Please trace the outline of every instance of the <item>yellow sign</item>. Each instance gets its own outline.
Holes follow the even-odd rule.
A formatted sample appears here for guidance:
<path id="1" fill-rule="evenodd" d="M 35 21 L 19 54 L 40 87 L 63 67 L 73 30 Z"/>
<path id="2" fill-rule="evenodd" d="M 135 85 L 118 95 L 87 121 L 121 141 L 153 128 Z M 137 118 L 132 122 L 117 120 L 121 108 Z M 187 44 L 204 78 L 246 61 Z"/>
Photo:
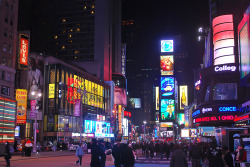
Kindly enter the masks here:
<path id="1" fill-rule="evenodd" d="M 27 107 L 27 90 L 23 89 L 17 89 L 16 92 L 17 109 L 17 123 L 20 124 L 24 124 L 26 123 Z"/>
<path id="2" fill-rule="evenodd" d="M 55 90 L 55 84 L 49 84 L 49 98 L 54 98 Z"/>
<path id="3" fill-rule="evenodd" d="M 180 86 L 180 95 L 179 93 L 180 101 L 180 109 L 184 109 L 185 106 L 188 106 L 188 97 L 187 86 L 186 85 L 184 86 Z"/>

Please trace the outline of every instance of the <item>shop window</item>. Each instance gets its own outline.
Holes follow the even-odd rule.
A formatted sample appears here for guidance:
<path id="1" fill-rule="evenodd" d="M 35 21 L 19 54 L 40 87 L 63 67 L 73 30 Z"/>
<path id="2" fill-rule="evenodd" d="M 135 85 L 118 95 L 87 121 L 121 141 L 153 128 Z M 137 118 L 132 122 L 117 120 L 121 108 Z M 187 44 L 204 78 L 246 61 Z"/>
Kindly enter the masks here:
<path id="1" fill-rule="evenodd" d="M 64 123 L 65 119 L 64 116 L 60 115 L 58 117 L 58 131 L 60 132 L 64 132 L 65 128 L 65 121 Z"/>
<path id="2" fill-rule="evenodd" d="M 210 86 L 207 86 L 206 92 L 205 95 L 205 100 L 206 102 L 209 101 L 210 90 Z"/>
<path id="3" fill-rule="evenodd" d="M 213 91 L 214 89 L 213 96 L 213 100 L 237 100 L 237 84 L 235 83 L 219 83 L 215 85 Z"/>

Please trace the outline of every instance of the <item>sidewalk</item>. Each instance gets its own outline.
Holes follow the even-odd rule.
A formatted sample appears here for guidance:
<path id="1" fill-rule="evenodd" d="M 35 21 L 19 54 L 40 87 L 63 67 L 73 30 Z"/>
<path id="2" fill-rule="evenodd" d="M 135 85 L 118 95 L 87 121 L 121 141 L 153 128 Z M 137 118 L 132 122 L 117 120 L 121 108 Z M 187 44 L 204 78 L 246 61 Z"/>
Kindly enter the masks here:
<path id="1" fill-rule="evenodd" d="M 23 157 L 22 158 L 21 153 L 17 153 L 17 154 L 12 156 L 11 161 L 22 160 L 34 159 L 39 158 L 55 157 L 62 156 L 68 156 L 75 155 L 75 151 L 58 151 L 54 152 L 50 151 L 51 152 L 43 152 L 33 153 L 32 152 L 31 157 Z M 0 158 L 0 163 L 1 161 L 5 161 L 5 160 L 4 157 Z"/>

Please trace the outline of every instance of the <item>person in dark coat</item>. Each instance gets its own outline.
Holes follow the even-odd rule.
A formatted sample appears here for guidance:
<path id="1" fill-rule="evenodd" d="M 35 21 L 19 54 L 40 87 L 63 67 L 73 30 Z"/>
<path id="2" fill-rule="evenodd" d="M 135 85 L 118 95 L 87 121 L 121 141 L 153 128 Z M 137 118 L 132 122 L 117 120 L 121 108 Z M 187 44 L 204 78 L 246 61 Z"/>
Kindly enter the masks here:
<path id="1" fill-rule="evenodd" d="M 106 160 L 106 156 L 105 152 L 106 148 L 105 149 L 105 144 L 104 140 L 101 139 L 99 142 L 100 152 L 101 156 L 100 154 L 101 160 L 101 167 L 105 167 Z"/>
<path id="2" fill-rule="evenodd" d="M 13 147 L 15 153 L 16 151 L 17 153 L 17 140 L 15 139 Z"/>
<path id="3" fill-rule="evenodd" d="M 97 141 L 94 137 L 91 142 L 91 161 L 90 166 L 93 167 L 101 167 L 101 160 L 98 158 L 101 157 L 101 150 L 99 146 L 97 145 Z"/>
<path id="4" fill-rule="evenodd" d="M 150 155 L 151 159 L 152 159 L 154 155 L 154 151 L 155 151 L 153 142 L 151 140 L 151 144 L 150 142 L 149 147 Z"/>
<path id="5" fill-rule="evenodd" d="M 7 167 L 11 166 L 10 165 L 11 153 L 10 152 L 9 143 L 8 140 L 5 144 L 5 155 L 4 159 L 5 157 Z"/>
<path id="6" fill-rule="evenodd" d="M 176 144 L 173 149 L 175 150 L 173 151 L 170 163 L 170 167 L 188 167 L 188 163 L 185 155 L 179 144 Z"/>
<path id="7" fill-rule="evenodd" d="M 189 155 L 189 162 L 191 158 L 192 160 L 192 167 L 200 167 L 202 166 L 201 161 L 203 162 L 204 160 L 201 148 L 199 147 L 197 143 L 195 143 L 191 149 Z"/>
<path id="8" fill-rule="evenodd" d="M 161 159 L 163 159 L 164 147 L 164 145 L 162 141 L 159 145 L 159 154 Z"/>
<path id="9" fill-rule="evenodd" d="M 212 141 L 209 148 L 207 152 L 208 152 L 207 155 L 209 162 L 209 167 L 223 167 L 222 154 L 221 150 L 219 146 L 217 146 L 217 143 L 215 139 L 213 140 Z"/>
<path id="10" fill-rule="evenodd" d="M 113 147 L 112 151 L 112 155 L 114 158 L 114 163 L 115 167 L 121 167 L 121 142 L 120 144 L 121 140 L 122 139 L 117 139 L 117 140 Z"/>
<path id="11" fill-rule="evenodd" d="M 233 158 L 230 152 L 229 151 L 228 147 L 227 146 L 223 146 L 222 151 L 224 163 L 224 166 L 228 165 L 226 166 L 229 167 L 234 167 L 233 160 Z"/>
<path id="12" fill-rule="evenodd" d="M 169 160 L 171 149 L 170 145 L 167 141 L 165 144 L 164 150 L 165 149 L 166 156 L 167 160 Z"/>
<path id="13" fill-rule="evenodd" d="M 135 159 L 133 152 L 131 147 L 129 147 L 126 141 L 122 141 L 121 148 L 121 162 L 123 166 L 124 167 L 134 167 Z"/>

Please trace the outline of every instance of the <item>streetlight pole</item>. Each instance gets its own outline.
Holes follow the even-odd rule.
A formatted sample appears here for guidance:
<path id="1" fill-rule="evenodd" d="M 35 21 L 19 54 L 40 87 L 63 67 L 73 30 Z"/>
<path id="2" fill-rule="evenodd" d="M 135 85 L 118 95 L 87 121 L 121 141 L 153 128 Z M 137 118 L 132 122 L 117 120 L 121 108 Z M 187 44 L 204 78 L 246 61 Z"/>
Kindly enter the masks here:
<path id="1" fill-rule="evenodd" d="M 148 122 L 144 121 L 143 120 L 144 126 L 144 142 L 146 137 L 145 134 L 145 124 Z"/>

